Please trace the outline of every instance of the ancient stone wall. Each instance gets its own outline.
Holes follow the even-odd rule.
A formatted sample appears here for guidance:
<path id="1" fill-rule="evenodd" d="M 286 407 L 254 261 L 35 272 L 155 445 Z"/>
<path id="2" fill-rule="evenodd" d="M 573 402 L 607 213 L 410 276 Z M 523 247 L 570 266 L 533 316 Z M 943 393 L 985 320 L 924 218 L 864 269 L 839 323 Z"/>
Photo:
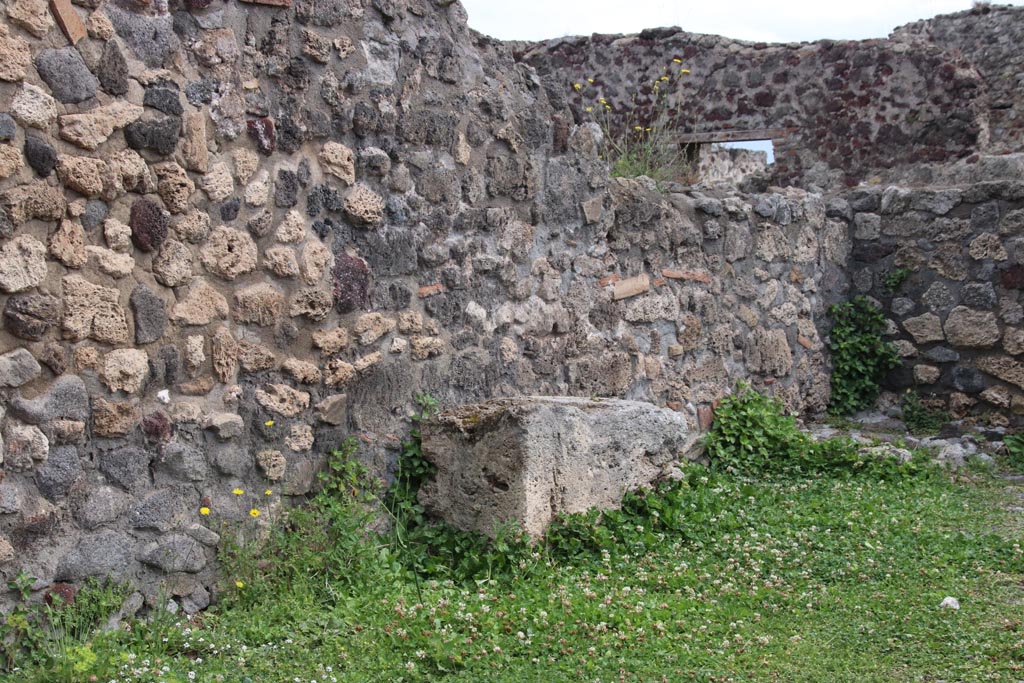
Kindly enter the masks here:
<path id="1" fill-rule="evenodd" d="M 827 362 L 816 327 L 826 293 L 845 290 L 849 245 L 844 222 L 827 216 L 823 199 L 794 189 L 762 195 L 659 192 L 643 181 L 609 181 L 597 127 L 575 125 L 529 67 L 515 63 L 508 48 L 467 31 L 463 8 L 449 0 L 304 0 L 254 3 L 83 1 L 74 6 L 37 0 L 9 0 L 0 11 L 0 400 L 3 466 L 0 488 L 0 574 L 9 579 L 21 569 L 38 578 L 37 587 L 104 574 L 136 583 L 152 601 L 162 586 L 191 611 L 211 600 L 220 520 L 258 526 L 278 508 L 310 493 L 325 454 L 352 433 L 361 436 L 366 463 L 386 477 L 417 392 L 430 392 L 446 405 L 519 394 L 618 396 L 652 401 L 707 425 L 711 404 L 741 377 L 780 395 L 793 410 L 820 411 L 828 398 Z"/>
<path id="2" fill-rule="evenodd" d="M 1007 425 L 1012 421 L 1020 425 L 1024 411 L 1024 316 L 1021 293 L 1024 276 L 1024 182 L 1000 180 L 981 181 L 975 175 L 975 182 L 939 187 L 890 186 L 859 189 L 829 205 L 850 219 L 853 248 L 850 262 L 853 291 L 876 298 L 890 319 L 890 332 L 904 359 L 903 366 L 888 379 L 893 389 L 913 389 L 956 418 L 972 417 L 984 424 Z"/>
<path id="3" fill-rule="evenodd" d="M 978 3 L 973 9 L 955 14 L 941 16 L 900 27 L 892 35 L 892 40 L 912 45 L 931 44 L 962 55 L 980 74 L 985 83 L 984 104 L 987 108 L 982 150 L 994 154 L 1020 151 L 1024 142 L 1024 52 L 1019 48 L 1024 42 L 1024 7 L 991 5 L 987 3 Z"/>
<path id="4" fill-rule="evenodd" d="M 602 98 L 612 106 L 612 126 L 618 127 L 638 109 L 651 115 L 655 86 L 668 97 L 666 111 L 671 122 L 683 133 L 760 129 L 787 129 L 775 140 L 776 162 L 772 170 L 775 183 L 830 188 L 852 185 L 892 169 L 906 169 L 920 163 L 947 163 L 980 152 L 1020 149 L 1020 35 L 1024 10 L 1018 7 L 940 17 L 899 31 L 892 39 L 781 44 L 753 43 L 685 32 L 675 28 L 647 30 L 637 35 L 600 35 L 560 38 L 542 43 L 517 43 L 516 56 L 537 69 L 552 92 L 569 101 L 578 120 L 603 115 Z"/>

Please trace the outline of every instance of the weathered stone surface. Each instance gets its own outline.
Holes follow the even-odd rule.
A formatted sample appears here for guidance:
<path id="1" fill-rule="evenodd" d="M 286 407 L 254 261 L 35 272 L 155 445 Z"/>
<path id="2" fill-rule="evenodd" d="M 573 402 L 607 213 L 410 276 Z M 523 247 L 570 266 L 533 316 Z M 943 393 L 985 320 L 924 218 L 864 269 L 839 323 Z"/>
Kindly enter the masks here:
<path id="1" fill-rule="evenodd" d="M 167 212 L 156 202 L 147 198 L 141 198 L 134 202 L 131 209 L 129 222 L 132 232 L 132 240 L 136 247 L 145 253 L 157 250 L 168 236 L 169 228 L 169 217 Z"/>
<path id="2" fill-rule="evenodd" d="M 7 293 L 14 293 L 24 291 L 38 285 L 46 275 L 46 247 L 31 235 L 19 235 L 0 247 L 0 290 Z"/>
<path id="3" fill-rule="evenodd" d="M 8 422 L 3 431 L 4 458 L 3 463 L 5 469 L 14 472 L 31 472 L 38 464 L 47 461 L 50 448 L 48 439 L 42 431 L 34 425 L 27 425 Z"/>
<path id="4" fill-rule="evenodd" d="M 115 437 L 124 436 L 132 431 L 139 421 L 139 414 L 135 405 L 129 402 L 109 402 L 98 396 L 93 402 L 93 435 L 104 437 Z M 148 463 L 146 467 L 148 473 Z"/>
<path id="5" fill-rule="evenodd" d="M 82 114 L 69 114 L 60 117 L 60 137 L 86 150 L 95 150 L 109 139 L 113 132 L 126 126 L 139 119 L 143 112 L 143 108 L 125 101 L 117 100 L 108 105 L 94 109 Z"/>
<path id="6" fill-rule="evenodd" d="M 347 313 L 366 308 L 369 303 L 370 270 L 363 259 L 342 252 L 335 257 L 335 264 L 332 271 L 333 283 L 333 292 L 336 310 L 340 313 Z"/>
<path id="7" fill-rule="evenodd" d="M 29 43 L 19 37 L 9 35 L 5 32 L 0 34 L 0 80 L 12 82 L 21 81 L 25 76 L 26 70 L 33 59 Z"/>
<path id="8" fill-rule="evenodd" d="M 498 526 L 516 521 L 531 537 L 539 537 L 558 514 L 581 512 L 593 508 L 616 509 L 627 491 L 639 489 L 669 475 L 680 462 L 694 456 L 698 436 L 680 413 L 638 402 L 613 400 L 594 401 L 576 398 L 534 397 L 517 399 L 501 399 L 440 414 L 422 423 L 424 456 L 438 468 L 435 477 L 420 489 L 420 501 L 429 511 L 457 527 L 493 536 Z"/>
<path id="9" fill-rule="evenodd" d="M 125 278 L 133 273 L 135 266 L 135 261 L 130 254 L 119 253 L 102 247 L 87 245 L 85 249 L 87 260 L 102 272 L 116 279 Z"/>
<path id="10" fill-rule="evenodd" d="M 42 372 L 41 366 L 27 349 L 20 348 L 0 356 L 0 388 L 17 388 L 37 378 Z"/>
<path id="11" fill-rule="evenodd" d="M 239 362 L 244 370 L 248 372 L 257 372 L 276 368 L 277 364 L 277 359 L 275 354 L 269 349 L 261 344 L 251 342 L 242 340 L 237 342 L 238 356 Z"/>
<path id="12" fill-rule="evenodd" d="M 41 50 L 35 57 L 36 69 L 42 79 L 49 87 L 55 98 L 64 103 L 79 103 L 94 97 L 98 86 L 97 80 L 89 70 L 78 51 L 72 47 Z"/>
<path id="13" fill-rule="evenodd" d="M 327 365 L 325 371 L 325 381 L 328 386 L 337 388 L 347 385 L 356 375 L 356 369 L 352 364 L 340 359 L 333 359 Z"/>
<path id="14" fill-rule="evenodd" d="M 301 453 L 310 451 L 313 447 L 315 440 L 314 434 L 312 428 L 308 425 L 303 424 L 292 426 L 287 437 L 285 439 L 285 444 L 292 452 Z"/>
<path id="15" fill-rule="evenodd" d="M 149 68 L 159 68 L 165 66 L 180 47 L 180 43 L 174 32 L 173 21 L 169 13 L 152 16 L 129 11 L 116 5 L 105 5 L 104 10 L 117 33 L 133 52 Z"/>
<path id="16" fill-rule="evenodd" d="M 225 440 L 236 438 L 241 435 L 244 429 L 244 421 L 238 414 L 222 412 L 220 413 L 215 413 L 207 417 L 205 424 L 206 429 L 212 430 L 220 439 Z"/>
<path id="17" fill-rule="evenodd" d="M 190 197 L 195 190 L 195 185 L 189 177 L 185 169 L 174 162 L 166 162 L 152 166 L 158 178 L 157 190 L 171 214 L 181 214 L 188 210 Z"/>
<path id="18" fill-rule="evenodd" d="M 206 566 L 207 560 L 205 548 L 200 542 L 187 535 L 179 533 L 170 533 L 159 540 L 144 547 L 139 557 L 140 561 L 168 573 L 180 572 L 193 573 L 199 572 Z"/>
<path id="19" fill-rule="evenodd" d="M 156 280 L 167 287 L 177 287 L 188 284 L 192 279 L 193 275 L 192 262 L 192 254 L 189 248 L 179 241 L 171 239 L 165 242 L 157 255 L 153 260 L 153 273 Z"/>
<path id="20" fill-rule="evenodd" d="M 984 372 L 1008 383 L 1016 385 L 1020 389 L 1024 389 L 1024 363 L 1018 361 L 1010 358 L 997 356 L 989 356 L 978 359 L 976 362 L 977 367 Z"/>
<path id="21" fill-rule="evenodd" d="M 980 348 L 991 347 L 999 341 L 1001 334 L 995 315 L 989 311 L 980 311 L 957 305 L 948 315 L 944 328 L 946 338 L 955 347 Z"/>
<path id="22" fill-rule="evenodd" d="M 339 179 L 346 185 L 354 185 L 356 180 L 355 171 L 354 156 L 352 150 L 344 145 L 336 142 L 326 142 L 319 155 L 320 162 L 324 170 Z"/>
<path id="23" fill-rule="evenodd" d="M 1004 261 L 1009 257 L 1000 239 L 997 235 L 990 233 L 982 233 L 971 242 L 969 248 L 969 253 L 972 258 L 978 260 L 990 259 L 996 261 Z"/>
<path id="24" fill-rule="evenodd" d="M 922 315 L 903 321 L 903 327 L 913 338 L 916 343 L 921 344 L 937 341 L 943 341 L 945 337 L 939 317 L 931 313 L 927 313 Z"/>
<path id="25" fill-rule="evenodd" d="M 288 243 L 300 242 L 306 235 L 306 224 L 301 214 L 296 211 L 289 211 L 282 222 L 278 227 L 275 236 L 279 242 Z"/>
<path id="26" fill-rule="evenodd" d="M 13 118 L 8 113 L 0 113 L 0 140 L 5 142 L 13 140 L 16 136 L 17 132 L 17 126 Z"/>
<path id="27" fill-rule="evenodd" d="M 70 268 L 77 269 L 85 265 L 87 261 L 87 254 L 85 250 L 85 235 L 81 224 L 75 221 L 63 220 L 56 231 L 50 235 L 49 244 L 49 253 L 58 261 Z"/>
<path id="28" fill-rule="evenodd" d="M 145 285 L 139 284 L 133 290 L 130 297 L 130 303 L 133 313 L 135 328 L 135 344 L 147 344 L 160 340 L 164 335 L 168 321 L 164 302 Z"/>
<path id="29" fill-rule="evenodd" d="M 125 313 L 119 302 L 120 296 L 118 290 L 93 284 L 78 275 L 63 277 L 63 284 L 65 303 L 63 326 L 66 336 L 76 341 L 88 338 L 111 344 L 123 344 L 128 342 L 129 332 Z"/>
<path id="30" fill-rule="evenodd" d="M 58 178 L 65 186 L 87 197 L 98 197 L 103 193 L 105 182 L 108 177 L 108 169 L 103 160 L 71 155 L 58 155 L 56 170 Z"/>
<path id="31" fill-rule="evenodd" d="M 251 286 L 235 292 L 234 319 L 239 322 L 255 324 L 261 326 L 268 326 L 273 324 L 283 315 L 284 297 L 281 291 L 269 284 L 265 283 Z"/>
<path id="32" fill-rule="evenodd" d="M 54 576 L 55 580 L 81 581 L 89 577 L 104 579 L 109 577 L 115 580 L 123 580 L 130 576 L 132 569 L 132 540 L 121 532 L 110 530 L 104 530 L 83 537 L 59 560 Z"/>
<path id="33" fill-rule="evenodd" d="M 201 261 L 208 271 L 224 279 L 233 280 L 239 276 L 252 271 L 256 268 L 257 260 L 257 249 L 255 243 L 247 233 L 231 228 L 222 226 L 214 229 L 201 253 Z"/>
<path id="34" fill-rule="evenodd" d="M 185 167 L 189 170 L 204 174 L 209 171 L 209 154 L 207 146 L 206 117 L 202 112 L 187 112 L 184 118 L 184 134 L 182 139 L 181 152 Z"/>
<path id="35" fill-rule="evenodd" d="M 198 448 L 188 444 L 174 441 L 164 445 L 155 467 L 157 473 L 169 475 L 170 480 L 201 481 L 207 477 L 209 468 L 204 453 Z"/>
<path id="36" fill-rule="evenodd" d="M 747 355 L 748 367 L 751 372 L 773 375 L 777 377 L 784 375 L 791 370 L 793 361 L 792 354 L 784 330 L 778 329 L 768 330 L 758 329 L 751 332 L 747 340 Z"/>
<path id="37" fill-rule="evenodd" d="M 130 148 L 137 150 L 150 150 L 161 156 L 167 156 L 174 153 L 181 133 L 181 118 L 170 116 L 158 119 L 135 121 L 124 128 L 125 141 Z"/>
<path id="38" fill-rule="evenodd" d="M 187 296 L 172 308 L 171 316 L 172 320 L 185 325 L 206 325 L 218 319 L 223 319 L 227 317 L 229 310 L 227 300 L 218 291 L 202 280 L 194 280 L 190 286 Z"/>
<path id="39" fill-rule="evenodd" d="M 42 130 L 47 130 L 57 118 L 57 101 L 48 95 L 44 89 L 26 82 L 17 92 L 10 104 L 10 113 L 19 123 L 28 128 L 38 128 Z"/>
<path id="40" fill-rule="evenodd" d="M 4 328 L 15 336 L 32 341 L 40 341 L 52 327 L 59 323 L 61 316 L 61 301 L 55 297 L 39 294 L 23 294 L 9 297 L 5 305 L 3 314 Z"/>
<path id="41" fill-rule="evenodd" d="M 14 225 L 20 225 L 32 219 L 38 219 L 46 221 L 53 221 L 61 219 L 64 215 L 67 207 L 67 203 L 60 188 L 49 186 L 42 182 L 18 186 L 4 192 L 0 197 L 0 202 L 5 210 L 6 215 Z"/>
<path id="42" fill-rule="evenodd" d="M 60 446 L 51 449 L 45 465 L 39 468 L 36 479 L 40 492 L 46 498 L 52 502 L 67 495 L 69 490 L 82 474 L 82 470 L 78 450 L 73 446 Z"/>
<path id="43" fill-rule="evenodd" d="M 276 482 L 283 478 L 287 465 L 287 461 L 283 454 L 278 450 L 264 450 L 257 453 L 256 457 L 257 463 L 267 479 L 272 482 Z"/>
<path id="44" fill-rule="evenodd" d="M 332 310 L 332 300 L 330 294 L 323 290 L 315 288 L 303 288 L 297 292 L 293 298 L 289 308 L 289 316 L 294 317 L 303 316 L 313 321 L 319 321 L 325 319 Z"/>
<path id="45" fill-rule="evenodd" d="M 285 361 L 282 365 L 282 370 L 298 382 L 305 384 L 319 384 L 321 380 L 321 373 L 316 364 L 292 358 Z"/>
<path id="46" fill-rule="evenodd" d="M 327 397 L 316 406 L 318 419 L 323 422 L 336 426 L 345 425 L 347 422 L 347 394 L 335 394 Z"/>
<path id="47" fill-rule="evenodd" d="M 14 147 L 6 145 L 0 145 L 0 179 L 5 179 L 13 175 L 23 167 L 23 155 Z"/>
<path id="48" fill-rule="evenodd" d="M 129 87 L 129 72 L 127 62 L 116 41 L 108 40 L 95 70 L 101 88 L 109 94 L 118 96 L 127 94 Z"/>
<path id="49" fill-rule="evenodd" d="M 27 163 L 36 173 L 39 177 L 44 178 L 48 177 L 56 167 L 58 156 L 55 149 L 47 142 L 41 138 L 34 135 L 26 135 L 24 148 L 24 152 Z"/>
<path id="50" fill-rule="evenodd" d="M 383 223 L 384 217 L 385 202 L 383 198 L 367 186 L 360 183 L 351 188 L 345 199 L 344 204 L 345 214 L 354 226 L 367 228 L 379 226 Z"/>
<path id="51" fill-rule="evenodd" d="M 261 153 L 267 156 L 271 155 L 276 150 L 277 142 L 277 133 L 275 123 L 273 119 L 269 117 L 262 117 L 255 119 L 250 119 L 246 124 L 248 133 Z"/>
<path id="52" fill-rule="evenodd" d="M 302 280 L 309 285 L 314 285 L 321 281 L 324 275 L 332 265 L 333 258 L 329 249 L 319 241 L 311 240 L 304 245 L 300 256 L 300 265 Z"/>
<path id="53" fill-rule="evenodd" d="M 202 179 L 201 187 L 211 201 L 217 202 L 221 202 L 231 197 L 234 191 L 234 183 L 231 171 L 226 162 L 221 162 L 213 165 Z"/>
<path id="54" fill-rule="evenodd" d="M 255 398 L 259 404 L 272 412 L 289 417 L 295 417 L 310 406 L 310 395 L 305 392 L 300 392 L 282 384 L 271 384 L 262 389 L 256 389 Z"/>
<path id="55" fill-rule="evenodd" d="M 189 504 L 194 496 L 194 490 L 184 486 L 176 486 L 158 489 L 145 495 L 129 512 L 128 522 L 133 527 L 139 529 L 149 529 L 161 532 L 166 532 L 175 528 L 179 528 L 189 515 Z"/>
<path id="56" fill-rule="evenodd" d="M 81 421 L 88 420 L 90 416 L 90 408 L 89 395 L 82 379 L 74 375 L 63 375 L 56 379 L 46 392 L 34 399 L 25 399 L 17 395 L 11 400 L 10 409 L 13 416 L 32 424 L 39 424 L 61 418 Z"/>
<path id="57" fill-rule="evenodd" d="M 137 349 L 117 349 L 106 354 L 99 375 L 100 379 L 112 392 L 121 391 L 128 393 L 137 393 L 142 389 L 149 375 L 149 358 L 145 352 Z"/>
<path id="58" fill-rule="evenodd" d="M 263 265 L 264 268 L 278 277 L 285 278 L 294 278 L 299 276 L 299 265 L 293 248 L 285 246 L 277 245 L 267 249 L 264 254 Z"/>
<path id="59" fill-rule="evenodd" d="M 100 486 L 80 500 L 75 502 L 73 509 L 76 522 L 85 529 L 90 530 L 114 521 L 126 511 L 131 499 L 127 494 L 113 487 L 107 486 Z"/>

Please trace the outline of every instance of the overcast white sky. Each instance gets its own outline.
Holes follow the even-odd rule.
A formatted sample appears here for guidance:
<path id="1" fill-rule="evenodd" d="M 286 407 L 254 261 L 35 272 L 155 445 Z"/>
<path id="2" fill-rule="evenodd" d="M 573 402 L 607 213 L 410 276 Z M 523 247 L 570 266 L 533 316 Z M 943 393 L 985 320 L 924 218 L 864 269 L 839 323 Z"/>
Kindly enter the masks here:
<path id="1" fill-rule="evenodd" d="M 538 0 L 461 0 L 469 14 L 469 25 L 480 32 L 502 39 L 538 40 L 567 35 L 588 35 L 592 33 L 633 33 L 649 27 L 679 26 L 686 31 L 717 34 L 739 39 L 775 42 L 808 41 L 821 38 L 844 39 L 882 38 L 899 25 L 938 14 L 960 11 L 971 8 L 972 0 L 784 0 L 778 3 L 762 0 Z M 997 4 L 1024 4 L 1024 0 L 1004 1 Z"/>

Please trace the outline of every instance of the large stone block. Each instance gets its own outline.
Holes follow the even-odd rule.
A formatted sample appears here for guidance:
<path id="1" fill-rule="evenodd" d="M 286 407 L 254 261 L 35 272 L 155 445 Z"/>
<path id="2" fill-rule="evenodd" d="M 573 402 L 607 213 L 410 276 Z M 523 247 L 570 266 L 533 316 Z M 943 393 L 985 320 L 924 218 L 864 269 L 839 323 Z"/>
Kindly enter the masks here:
<path id="1" fill-rule="evenodd" d="M 496 526 L 516 521 L 530 536 L 539 537 L 558 514 L 581 512 L 591 508 L 618 509 L 625 493 L 642 488 L 669 475 L 679 461 L 695 458 L 698 435 L 682 414 L 641 402 L 617 400 L 592 400 L 570 397 L 527 397 L 496 400 L 441 413 L 422 424 L 423 455 L 438 468 L 435 477 L 424 485 L 418 497 L 429 512 L 462 529 L 493 535 Z"/>

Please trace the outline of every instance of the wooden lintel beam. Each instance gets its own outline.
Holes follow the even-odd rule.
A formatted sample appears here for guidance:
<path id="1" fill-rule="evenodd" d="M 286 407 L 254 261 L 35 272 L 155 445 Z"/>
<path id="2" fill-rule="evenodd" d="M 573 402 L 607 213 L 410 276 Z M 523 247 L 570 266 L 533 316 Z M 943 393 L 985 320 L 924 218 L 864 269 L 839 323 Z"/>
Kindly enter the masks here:
<path id="1" fill-rule="evenodd" d="M 679 144 L 703 144 L 721 142 L 731 142 L 765 140 L 774 140 L 789 137 L 796 129 L 790 128 L 768 128 L 766 129 L 736 130 L 711 131 L 695 133 L 677 134 L 675 138 Z"/>

